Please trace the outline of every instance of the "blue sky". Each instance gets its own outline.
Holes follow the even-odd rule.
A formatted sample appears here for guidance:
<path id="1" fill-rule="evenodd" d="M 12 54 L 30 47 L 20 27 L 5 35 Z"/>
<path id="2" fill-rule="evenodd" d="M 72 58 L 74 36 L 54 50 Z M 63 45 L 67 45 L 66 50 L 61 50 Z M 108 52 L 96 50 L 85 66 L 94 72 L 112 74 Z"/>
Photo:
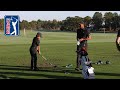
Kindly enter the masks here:
<path id="1" fill-rule="evenodd" d="M 41 19 L 42 20 L 54 20 L 52 19 L 63 20 L 67 18 L 65 17 L 71 16 L 69 17 L 80 16 L 80 17 L 91 16 L 92 17 L 95 12 L 100 12 L 104 15 L 105 12 L 113 12 L 111 13 L 118 12 L 116 13 L 120 14 L 120 11 L 0 11 L 0 20 L 2 17 L 3 19 L 5 15 L 19 15 L 20 16 L 20 20 L 28 20 L 29 21 Z"/>

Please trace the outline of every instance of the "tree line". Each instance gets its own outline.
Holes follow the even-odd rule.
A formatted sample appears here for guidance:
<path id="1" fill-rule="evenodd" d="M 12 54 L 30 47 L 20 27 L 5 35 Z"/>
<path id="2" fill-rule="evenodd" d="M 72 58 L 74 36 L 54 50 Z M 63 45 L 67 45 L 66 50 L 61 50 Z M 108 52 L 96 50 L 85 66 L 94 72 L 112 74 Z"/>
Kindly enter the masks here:
<path id="1" fill-rule="evenodd" d="M 95 12 L 93 16 L 92 17 L 88 16 L 82 17 L 78 16 L 72 17 L 68 17 L 64 20 L 60 21 L 55 20 L 57 19 L 49 20 L 42 20 L 38 19 L 37 21 L 34 20 L 29 22 L 26 20 L 24 20 L 20 21 L 20 30 L 26 29 L 27 30 L 52 30 L 67 31 L 71 31 L 75 32 L 78 27 L 79 29 L 79 23 L 84 23 L 86 27 L 87 26 L 90 26 L 91 28 L 91 30 L 95 31 L 99 31 L 103 30 L 100 28 L 104 28 L 108 31 L 115 31 L 120 28 L 120 15 L 117 14 L 119 13 L 106 12 L 103 16 L 101 12 Z M 4 19 L 0 19 L 0 30 L 4 30 Z"/>

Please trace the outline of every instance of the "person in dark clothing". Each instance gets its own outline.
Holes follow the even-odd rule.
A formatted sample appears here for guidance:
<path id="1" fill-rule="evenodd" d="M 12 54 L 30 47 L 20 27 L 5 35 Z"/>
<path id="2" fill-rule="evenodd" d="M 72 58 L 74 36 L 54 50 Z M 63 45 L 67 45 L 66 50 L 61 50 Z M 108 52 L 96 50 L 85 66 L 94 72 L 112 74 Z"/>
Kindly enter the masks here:
<path id="1" fill-rule="evenodd" d="M 78 70 L 79 71 L 80 64 L 80 60 L 78 59 L 80 59 L 80 55 L 79 52 L 80 52 L 82 47 L 85 47 L 86 52 L 87 50 L 87 45 L 88 47 L 87 42 L 87 40 L 91 40 L 90 30 L 89 29 L 84 27 L 84 24 L 80 24 L 79 23 L 80 27 L 81 28 L 77 29 L 77 52 L 76 50 L 77 54 L 77 58 L 76 63 L 77 64 L 75 70 Z"/>
<path id="2" fill-rule="evenodd" d="M 116 46 L 119 52 L 120 50 L 120 30 L 119 28 L 117 35 L 116 42 Z"/>
<path id="3" fill-rule="evenodd" d="M 32 44 L 30 48 L 31 62 L 31 70 L 38 70 L 37 65 L 37 51 L 39 55 L 40 53 L 40 37 L 43 37 L 40 35 L 42 34 L 38 32 L 36 35 L 37 36 L 33 38 Z"/>
<path id="4" fill-rule="evenodd" d="M 117 43 L 120 44 L 120 30 L 119 28 L 117 35 Z"/>

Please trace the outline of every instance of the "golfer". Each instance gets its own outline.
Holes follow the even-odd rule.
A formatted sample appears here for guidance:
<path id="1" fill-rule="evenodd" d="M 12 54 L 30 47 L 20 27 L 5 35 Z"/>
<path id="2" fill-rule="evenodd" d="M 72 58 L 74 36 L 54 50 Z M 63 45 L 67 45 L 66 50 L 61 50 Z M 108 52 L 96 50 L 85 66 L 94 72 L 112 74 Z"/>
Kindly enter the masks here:
<path id="1" fill-rule="evenodd" d="M 38 32 L 36 35 L 37 36 L 33 38 L 32 44 L 30 48 L 31 62 L 31 70 L 36 70 L 34 71 L 38 70 L 37 65 L 37 51 L 39 55 L 40 53 L 40 38 L 41 36 L 42 38 L 41 33 Z"/>
<path id="2" fill-rule="evenodd" d="M 79 60 L 80 54 L 78 54 L 83 46 L 84 47 L 85 47 L 86 52 L 87 50 L 87 40 L 91 40 L 91 38 L 90 31 L 87 29 L 85 29 L 84 24 L 79 24 L 80 28 L 78 29 L 77 30 L 77 52 L 76 50 L 77 54 L 77 58 L 76 63 L 77 64 L 75 70 L 79 71 L 80 69 L 79 70 L 80 66 L 80 61 Z"/>

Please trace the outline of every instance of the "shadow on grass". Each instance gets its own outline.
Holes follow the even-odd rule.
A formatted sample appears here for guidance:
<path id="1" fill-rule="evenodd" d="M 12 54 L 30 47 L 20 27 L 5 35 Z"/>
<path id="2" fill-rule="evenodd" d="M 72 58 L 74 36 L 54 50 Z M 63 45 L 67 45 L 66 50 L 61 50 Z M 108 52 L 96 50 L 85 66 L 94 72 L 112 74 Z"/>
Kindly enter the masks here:
<path id="1" fill-rule="evenodd" d="M 0 75 L 0 79 L 7 79 L 8 77 L 4 75 Z"/>
<path id="2" fill-rule="evenodd" d="M 65 76 L 53 75 L 43 74 L 39 74 L 39 72 L 46 72 L 55 73 L 59 73 L 63 74 L 61 73 L 65 74 L 65 71 L 66 72 L 72 74 L 76 74 L 80 75 L 81 73 L 81 71 L 75 71 L 74 68 L 70 68 L 60 67 L 53 68 L 55 67 L 39 67 L 39 71 L 32 71 L 31 72 L 30 67 L 26 66 L 19 66 L 5 65 L 0 65 L 0 70 L 1 72 L 0 73 L 1 74 L 0 77 L 4 79 L 7 79 L 7 74 L 13 74 L 15 76 L 15 75 L 18 76 L 18 75 L 25 76 L 38 76 L 39 77 L 40 76 L 48 78 L 59 79 L 83 79 L 79 77 L 66 76 L 66 75 Z M 95 75 L 111 76 L 115 76 L 120 77 L 120 73 L 111 73 L 105 72 L 107 73 L 103 72 L 95 72 Z M 13 79 L 23 79 L 25 78 L 13 77 L 10 78 Z M 4 71 L 3 73 L 1 70 L 5 70 Z M 10 70 L 12 71 L 7 71 Z M 32 73 L 35 72 L 37 73 Z M 6 71 L 8 72 L 5 72 Z"/>
<path id="3" fill-rule="evenodd" d="M 46 74 L 42 74 L 39 72 L 46 72 L 57 73 L 61 73 L 65 74 L 65 72 L 74 73 L 75 73 L 75 72 L 75 71 L 70 69 L 71 70 L 69 70 L 65 68 L 60 68 L 46 67 L 41 67 L 40 66 L 39 71 L 32 71 L 31 72 L 30 67 L 26 66 L 19 66 L 5 65 L 0 65 L 0 72 L 1 76 L 0 77 L 4 79 L 9 79 L 7 78 L 12 79 L 26 79 L 24 78 L 19 78 L 19 76 L 35 76 L 40 77 L 38 76 L 43 77 L 44 77 L 52 79 L 82 79 L 82 78 L 78 76 L 78 77 L 71 76 L 67 75 L 61 75 L 63 76 L 59 75 L 54 75 Z M 7 77 L 8 74 L 10 74 L 14 76 L 16 77 Z M 79 74 L 82 72 L 76 72 L 77 73 Z M 3 70 L 5 71 L 2 71 Z"/>
<path id="4" fill-rule="evenodd" d="M 82 72 L 80 71 L 75 71 L 74 68 L 70 68 L 60 67 L 53 68 L 55 67 L 39 67 L 39 71 L 44 72 L 49 72 L 62 73 L 67 72 L 76 74 L 80 74 Z M 30 67 L 26 66 L 19 66 L 5 65 L 0 65 L 0 70 L 9 70 L 22 71 L 31 71 Z"/>
<path id="5" fill-rule="evenodd" d="M 37 73 L 23 73 L 23 72 L 0 72 L 1 74 L 7 75 L 7 74 L 12 74 L 12 75 L 20 75 L 20 76 L 38 76 L 39 77 L 39 76 L 46 77 L 46 78 L 50 78 L 50 79 L 83 79 L 81 77 L 72 77 L 72 76 L 58 76 L 58 75 L 37 74 Z M 9 77 L 9 79 L 25 79 L 25 78 L 11 77 L 11 78 Z M 6 78 L 4 78 L 5 80 Z M 40 79 L 40 78 L 37 78 Z M 5 77 L 5 76 L 4 76 Z M 32 79 L 32 78 L 31 78 Z M 41 78 L 42 79 L 42 78 Z"/>
<path id="6" fill-rule="evenodd" d="M 21 67 L 25 68 L 29 66 L 19 66 L 7 65 L 0 65 L 0 67 L 5 67 L 3 66 L 8 67 Z"/>
<path id="7" fill-rule="evenodd" d="M 96 75 L 100 75 L 113 76 L 119 76 L 120 77 L 120 73 L 109 73 L 105 72 L 107 73 L 99 72 L 95 72 Z M 120 79 L 120 78 L 119 78 L 119 79 Z"/>

